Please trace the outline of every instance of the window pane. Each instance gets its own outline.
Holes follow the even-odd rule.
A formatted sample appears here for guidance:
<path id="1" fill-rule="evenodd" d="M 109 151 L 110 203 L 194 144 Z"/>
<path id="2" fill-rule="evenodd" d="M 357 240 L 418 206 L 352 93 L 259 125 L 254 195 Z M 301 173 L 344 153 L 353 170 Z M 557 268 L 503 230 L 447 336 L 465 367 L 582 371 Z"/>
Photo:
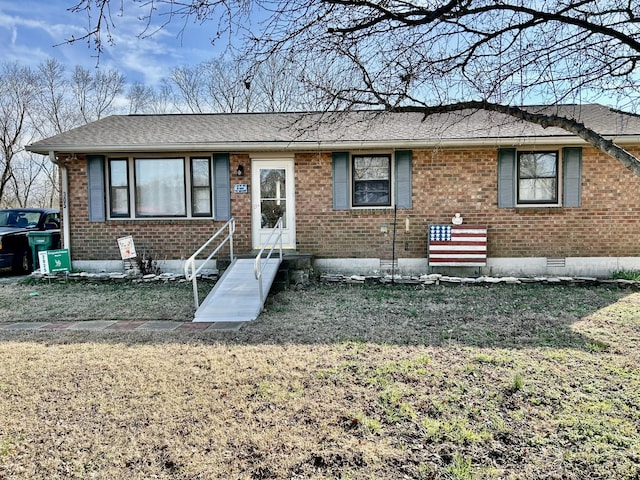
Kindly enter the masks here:
<path id="1" fill-rule="evenodd" d="M 536 175 L 536 170 L 535 157 L 530 154 L 521 154 L 519 161 L 520 162 L 519 166 L 520 178 L 534 178 Z"/>
<path id="2" fill-rule="evenodd" d="M 353 156 L 353 202 L 354 206 L 383 206 L 390 205 L 390 156 L 382 155 L 376 156 Z"/>
<path id="3" fill-rule="evenodd" d="M 387 204 L 389 200 L 388 187 L 388 182 L 384 181 L 360 181 L 355 183 L 355 188 L 354 195 L 356 204 Z"/>
<path id="4" fill-rule="evenodd" d="M 110 197 L 110 215 L 116 217 L 127 217 L 130 215 L 129 200 L 129 191 L 127 159 L 111 159 L 109 163 Z"/>
<path id="5" fill-rule="evenodd" d="M 263 200 L 261 202 L 261 228 L 274 228 L 279 218 L 282 217 L 283 223 L 283 228 L 287 228 L 286 221 L 286 202 L 284 198 L 278 202 L 274 200 Z"/>
<path id="6" fill-rule="evenodd" d="M 136 216 L 186 216 L 184 159 L 135 159 L 136 197 Z"/>
<path id="7" fill-rule="evenodd" d="M 556 153 L 542 152 L 540 153 L 525 153 L 520 155 L 520 178 L 555 177 L 556 175 Z"/>
<path id="8" fill-rule="evenodd" d="M 556 182 L 555 178 L 551 178 L 547 179 L 524 179 L 520 180 L 519 189 L 519 200 L 525 202 L 531 202 L 535 201 L 544 202 L 556 201 Z"/>
<path id="9" fill-rule="evenodd" d="M 111 215 L 116 216 L 129 216 L 129 190 L 126 188 L 115 188 L 111 187 Z"/>
<path id="10" fill-rule="evenodd" d="M 210 187 L 210 167 L 209 169 L 210 161 L 208 158 L 200 158 L 196 159 L 192 159 L 192 185 L 195 187 Z"/>
<path id="11" fill-rule="evenodd" d="M 124 160 L 110 160 L 110 175 L 111 185 L 115 187 L 124 187 L 128 186 L 127 169 L 127 160 L 123 159 Z"/>
<path id="12" fill-rule="evenodd" d="M 536 173 L 538 177 L 556 177 L 556 159 L 555 155 L 548 154 L 537 156 L 536 163 Z"/>
<path id="13" fill-rule="evenodd" d="M 557 176 L 557 152 L 524 152 L 519 154 L 518 159 L 518 201 L 532 203 L 554 203 L 558 201 L 557 192 L 558 181 Z"/>
<path id="14" fill-rule="evenodd" d="M 286 173 L 285 169 L 273 169 L 265 168 L 260 170 L 260 189 L 261 221 L 261 228 L 273 228 L 277 222 L 278 218 L 283 217 L 283 228 L 286 228 Z"/>
<path id="15" fill-rule="evenodd" d="M 361 180 L 388 180 L 389 176 L 389 157 L 374 157 L 358 156 L 354 158 L 354 177 L 356 181 Z"/>
<path id="16" fill-rule="evenodd" d="M 194 188 L 192 193 L 193 209 L 192 214 L 195 216 L 211 216 L 211 196 L 209 187 L 204 188 Z"/>
<path id="17" fill-rule="evenodd" d="M 260 186 L 261 198 L 269 198 L 279 200 L 285 198 L 286 186 L 286 173 L 284 169 L 260 169 L 260 176 L 261 182 Z"/>
<path id="18" fill-rule="evenodd" d="M 192 192 L 192 215 L 197 216 L 211 216 L 212 211 L 211 200 L 211 174 L 210 166 L 211 162 L 210 158 L 194 158 L 191 160 Z"/>

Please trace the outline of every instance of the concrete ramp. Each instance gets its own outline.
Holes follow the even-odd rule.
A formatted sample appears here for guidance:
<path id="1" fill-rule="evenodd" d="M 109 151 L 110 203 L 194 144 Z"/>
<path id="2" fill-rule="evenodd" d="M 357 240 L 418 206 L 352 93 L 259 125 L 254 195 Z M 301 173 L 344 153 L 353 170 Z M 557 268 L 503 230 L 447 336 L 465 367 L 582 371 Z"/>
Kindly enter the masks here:
<path id="1" fill-rule="evenodd" d="M 255 259 L 236 259 L 229 266 L 197 310 L 193 322 L 245 322 L 255 320 L 263 308 L 264 302 L 276 276 L 281 262 L 280 258 L 261 259 L 263 267 L 262 278 L 264 299 L 260 300 L 259 282 L 254 275 L 254 269 Z"/>

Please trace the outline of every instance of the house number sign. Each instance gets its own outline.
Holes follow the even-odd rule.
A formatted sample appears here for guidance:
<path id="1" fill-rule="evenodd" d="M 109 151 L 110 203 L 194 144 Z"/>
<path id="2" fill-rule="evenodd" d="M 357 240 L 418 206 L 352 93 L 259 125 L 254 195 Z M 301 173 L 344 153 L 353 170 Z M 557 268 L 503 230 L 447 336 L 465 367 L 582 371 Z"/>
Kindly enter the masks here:
<path id="1" fill-rule="evenodd" d="M 248 193 L 248 185 L 246 184 L 235 184 L 234 187 L 234 193 L 237 193 L 244 194 Z"/>

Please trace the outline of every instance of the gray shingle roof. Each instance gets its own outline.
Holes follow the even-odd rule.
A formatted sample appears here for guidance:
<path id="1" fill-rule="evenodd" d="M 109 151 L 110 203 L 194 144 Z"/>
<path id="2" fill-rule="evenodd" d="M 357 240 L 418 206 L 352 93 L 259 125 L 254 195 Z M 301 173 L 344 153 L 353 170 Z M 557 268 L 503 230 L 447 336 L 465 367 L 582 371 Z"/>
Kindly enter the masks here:
<path id="1" fill-rule="evenodd" d="M 395 148 L 439 145 L 448 146 L 518 144 L 524 142 L 581 142 L 577 138 L 563 130 L 553 127 L 545 128 L 495 112 L 481 111 L 464 111 L 425 117 L 419 113 L 398 113 L 360 111 L 343 113 L 260 113 L 214 114 L 126 115 L 115 115 L 34 143 L 26 148 L 31 151 L 46 154 L 50 151 L 76 153 L 111 152 L 224 150 L 229 151 L 334 149 L 339 148 Z M 569 105 L 556 107 L 531 107 L 574 118 L 607 137 L 615 137 L 618 141 L 627 138 L 637 141 L 640 137 L 640 117 L 618 111 L 599 105 Z"/>

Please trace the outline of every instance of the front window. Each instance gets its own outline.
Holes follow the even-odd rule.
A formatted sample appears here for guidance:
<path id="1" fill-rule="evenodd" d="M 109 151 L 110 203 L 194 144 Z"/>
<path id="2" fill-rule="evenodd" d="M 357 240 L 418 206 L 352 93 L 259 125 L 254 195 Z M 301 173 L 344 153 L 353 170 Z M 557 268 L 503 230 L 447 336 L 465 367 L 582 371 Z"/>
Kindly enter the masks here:
<path id="1" fill-rule="evenodd" d="M 110 194 L 110 213 L 111 217 L 128 217 L 130 213 L 129 204 L 128 159 L 110 159 L 109 164 Z"/>
<path id="2" fill-rule="evenodd" d="M 137 217 L 171 217 L 186 216 L 185 173 L 184 158 L 155 159 L 139 158 L 135 160 L 135 180 L 136 184 L 135 199 L 135 212 Z"/>
<path id="3" fill-rule="evenodd" d="M 558 203 L 558 152 L 520 152 L 518 155 L 518 203 L 529 204 L 537 204 Z"/>
<path id="4" fill-rule="evenodd" d="M 391 159 L 390 155 L 355 155 L 352 157 L 353 165 L 353 206 L 391 206 Z"/>
<path id="5" fill-rule="evenodd" d="M 191 175 L 192 211 L 192 216 L 211 216 L 212 211 L 211 192 L 211 171 L 209 158 L 193 158 L 191 161 Z"/>

